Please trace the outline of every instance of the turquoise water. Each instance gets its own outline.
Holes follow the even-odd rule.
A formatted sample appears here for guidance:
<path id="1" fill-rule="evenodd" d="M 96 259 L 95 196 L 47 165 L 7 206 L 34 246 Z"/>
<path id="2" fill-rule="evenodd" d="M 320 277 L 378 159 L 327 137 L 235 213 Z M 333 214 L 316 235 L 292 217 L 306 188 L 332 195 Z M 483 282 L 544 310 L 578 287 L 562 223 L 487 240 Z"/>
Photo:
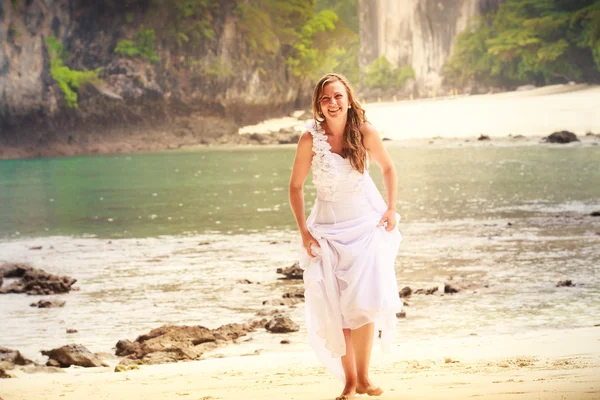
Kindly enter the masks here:
<path id="1" fill-rule="evenodd" d="M 198 324 L 213 328 L 225 323 L 249 321 L 258 313 L 278 308 L 300 325 L 300 331 L 286 336 L 294 343 L 282 350 L 281 336 L 257 331 L 252 341 L 213 351 L 205 357 L 246 354 L 256 351 L 294 351 L 308 348 L 304 327 L 304 307 L 264 306 L 262 301 L 280 298 L 287 288 L 301 286 L 301 282 L 281 281 L 275 271 L 298 260 L 299 243 L 294 221 L 287 203 L 287 185 L 295 148 L 284 146 L 269 148 L 207 149 L 113 156 L 0 161 L 0 262 L 28 262 L 51 273 L 75 277 L 80 290 L 59 297 L 67 302 L 63 309 L 39 309 L 28 307 L 41 296 L 0 295 L 2 346 L 21 350 L 28 357 L 43 361 L 39 351 L 74 342 L 83 344 L 92 351 L 111 352 L 118 339 L 130 339 L 164 324 Z M 513 334 L 530 330 L 585 326 L 597 323 L 589 318 L 600 313 L 600 219 L 589 214 L 600 209 L 600 148 L 591 145 L 557 146 L 544 145 L 463 147 L 448 145 L 404 147 L 394 142 L 386 144 L 399 174 L 398 211 L 403 215 L 399 226 L 404 238 L 395 266 L 399 287 L 426 288 L 452 283 L 464 289 L 456 295 L 413 295 L 397 328 L 399 344 L 409 345 L 412 339 L 497 333 Z M 309 178 L 306 189 L 307 213 L 315 194 Z M 557 281 L 571 278 L 576 287 L 556 288 Z M 371 168 L 376 182 L 382 187 L 378 168 Z M 79 333 L 66 335 L 65 328 L 76 328 Z"/>
<path id="2" fill-rule="evenodd" d="M 205 233 L 243 233 L 296 228 L 287 203 L 287 186 L 295 149 L 287 147 L 202 150 L 112 156 L 0 161 L 0 237 L 32 237 L 52 235 L 91 235 L 99 237 L 145 237 Z M 483 219 L 500 216 L 519 216 L 555 210 L 584 212 L 600 206 L 600 150 L 597 146 L 560 148 L 548 146 L 462 148 L 406 148 L 392 145 L 388 148 L 399 174 L 398 209 L 405 221 L 443 221 L 466 218 Z M 306 192 L 309 207 L 315 194 L 309 177 Z M 381 181 L 377 168 L 371 170 L 380 187 Z"/>

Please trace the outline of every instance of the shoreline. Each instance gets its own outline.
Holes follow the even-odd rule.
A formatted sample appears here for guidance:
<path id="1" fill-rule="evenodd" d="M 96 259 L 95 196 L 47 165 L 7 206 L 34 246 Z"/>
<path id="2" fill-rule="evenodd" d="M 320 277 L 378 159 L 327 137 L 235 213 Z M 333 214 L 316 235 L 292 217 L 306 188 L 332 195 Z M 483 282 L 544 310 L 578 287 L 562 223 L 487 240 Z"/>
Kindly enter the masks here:
<path id="1" fill-rule="evenodd" d="M 600 86 L 582 85 L 553 85 L 528 90 L 479 95 L 462 95 L 440 98 L 431 98 L 364 104 L 369 119 L 378 129 L 382 137 L 407 146 L 429 145 L 441 142 L 460 143 L 476 142 L 480 135 L 487 135 L 492 139 L 484 142 L 492 144 L 539 144 L 542 138 L 556 131 L 567 130 L 575 133 L 582 142 L 600 142 L 600 115 L 595 111 L 600 105 Z M 256 125 L 246 126 L 236 129 L 232 126 L 223 126 L 214 118 L 207 118 L 197 121 L 192 118 L 183 118 L 155 125 L 112 128 L 103 133 L 83 131 L 71 137 L 68 132 L 53 136 L 53 141 L 12 144 L 4 143 L 0 149 L 0 159 L 11 159 L 130 154 L 141 152 L 156 152 L 182 149 L 186 150 L 202 148 L 221 149 L 274 146 L 287 146 L 279 143 L 293 143 L 301 133 L 306 113 L 297 110 L 290 116 L 266 120 Z M 585 136 L 588 132 L 596 134 L 591 137 Z"/>
<path id="2" fill-rule="evenodd" d="M 600 348 L 598 336 L 600 326 L 593 327 L 535 331 L 514 335 L 471 336 L 453 339 L 436 339 L 426 340 L 398 338 L 390 354 L 382 355 L 377 346 L 373 356 L 372 375 L 375 382 L 385 388 L 384 399 L 463 399 L 471 397 L 486 399 L 538 398 L 543 399 L 600 399 Z M 333 399 L 341 389 L 341 383 L 326 372 L 308 348 L 301 352 L 271 352 L 258 355 L 144 366 L 137 370 L 115 373 L 112 368 L 70 368 L 61 373 L 45 373 L 29 374 L 19 370 L 16 378 L 3 380 L 0 395 L 6 400 L 79 399 L 83 398 L 176 399 L 187 396 L 194 399 L 279 399 L 283 398 L 304 399 Z"/>

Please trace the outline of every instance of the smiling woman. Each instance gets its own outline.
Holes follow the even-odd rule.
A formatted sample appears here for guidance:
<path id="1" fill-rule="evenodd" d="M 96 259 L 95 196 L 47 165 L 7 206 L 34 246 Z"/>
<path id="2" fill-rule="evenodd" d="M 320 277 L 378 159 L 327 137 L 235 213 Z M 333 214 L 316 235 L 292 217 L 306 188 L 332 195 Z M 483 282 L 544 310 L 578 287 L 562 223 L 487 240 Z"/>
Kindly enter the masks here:
<path id="1" fill-rule="evenodd" d="M 397 185 L 395 168 L 375 129 L 367 122 L 364 111 L 357 101 L 347 80 L 339 74 L 327 74 L 316 84 L 313 95 L 313 108 L 314 120 L 306 124 L 307 131 L 299 141 L 290 183 L 290 203 L 301 234 L 304 248 L 300 263 L 304 271 L 307 329 L 310 343 L 320 359 L 330 371 L 346 384 L 338 400 L 350 399 L 356 394 L 381 395 L 384 391 L 369 379 L 369 368 L 374 332 L 381 331 L 382 345 L 389 346 L 393 335 L 397 312 L 401 309 L 394 267 L 394 262 L 402 238 L 396 226 L 399 216 L 395 210 Z M 317 198 L 308 220 L 304 221 L 304 203 L 303 186 L 311 166 Z M 381 169 L 387 193 L 387 206 L 367 170 L 367 154 Z"/>

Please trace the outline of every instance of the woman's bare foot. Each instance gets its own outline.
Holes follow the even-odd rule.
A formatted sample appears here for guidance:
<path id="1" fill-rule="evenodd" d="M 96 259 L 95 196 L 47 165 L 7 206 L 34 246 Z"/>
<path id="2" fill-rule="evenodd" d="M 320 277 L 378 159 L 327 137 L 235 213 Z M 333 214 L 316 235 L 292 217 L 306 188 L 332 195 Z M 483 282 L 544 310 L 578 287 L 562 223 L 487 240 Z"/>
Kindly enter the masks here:
<path id="1" fill-rule="evenodd" d="M 344 389 L 341 395 L 337 397 L 336 396 L 336 400 L 347 400 L 354 399 L 356 392 L 356 386 L 354 385 L 349 385 L 347 384 Z"/>
<path id="2" fill-rule="evenodd" d="M 363 384 L 358 384 L 356 389 L 356 393 L 361 394 L 366 394 L 370 396 L 379 396 L 383 393 L 383 389 L 380 387 L 375 386 L 372 382 L 368 381 L 367 383 Z"/>

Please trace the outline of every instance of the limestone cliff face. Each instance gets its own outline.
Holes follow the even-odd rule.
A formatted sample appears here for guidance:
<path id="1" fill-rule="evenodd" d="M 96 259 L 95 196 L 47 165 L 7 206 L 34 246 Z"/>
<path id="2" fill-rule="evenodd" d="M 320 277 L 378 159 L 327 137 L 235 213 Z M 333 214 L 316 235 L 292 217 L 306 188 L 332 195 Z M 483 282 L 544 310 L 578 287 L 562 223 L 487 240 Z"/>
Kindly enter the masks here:
<path id="1" fill-rule="evenodd" d="M 122 57 L 114 53 L 115 46 L 122 39 L 132 39 L 141 26 L 159 31 L 164 25 L 161 15 L 153 15 L 149 11 L 153 3 L 148 0 L 106 1 L 68 0 L 0 0 L 0 146 L 10 130 L 22 131 L 30 126 L 40 131 L 68 129 L 74 130 L 91 125 L 100 126 L 185 115 L 215 116 L 239 124 L 257 122 L 270 116 L 279 115 L 307 103 L 305 86 L 310 84 L 286 73 L 286 65 L 282 58 L 253 64 L 233 12 L 238 0 L 219 1 L 218 21 L 214 22 L 215 36 L 193 51 L 185 52 L 166 45 L 157 35 L 156 44 L 160 62 L 153 64 L 145 60 Z M 102 84 L 83 88 L 79 92 L 79 108 L 67 108 L 62 93 L 50 73 L 50 62 L 45 38 L 52 35 L 59 39 L 68 53 L 67 65 L 74 69 L 101 69 Z M 221 65 L 229 71 L 220 75 L 214 72 L 214 65 Z M 212 73 L 206 73 L 208 66 L 213 66 Z"/>
<path id="2" fill-rule="evenodd" d="M 20 15 L 10 1 L 0 0 L 0 119 L 18 119 L 31 115 L 50 115 L 57 111 L 56 88 L 52 87 L 53 81 L 49 71 L 49 61 L 45 50 L 44 37 L 51 35 L 58 37 L 63 37 L 67 34 L 66 30 L 71 24 L 71 11 L 69 5 L 63 1 L 48 1 L 44 2 L 34 1 L 28 6 L 23 8 Z"/>
<path id="3" fill-rule="evenodd" d="M 419 95 L 426 96 L 439 92 L 442 84 L 441 69 L 450 54 L 457 34 L 465 29 L 470 18 L 498 5 L 502 0 L 359 0 L 360 40 L 361 38 L 360 57 L 361 69 L 383 54 L 392 63 L 399 66 L 407 64 L 413 67 L 416 77 L 416 88 Z"/>

